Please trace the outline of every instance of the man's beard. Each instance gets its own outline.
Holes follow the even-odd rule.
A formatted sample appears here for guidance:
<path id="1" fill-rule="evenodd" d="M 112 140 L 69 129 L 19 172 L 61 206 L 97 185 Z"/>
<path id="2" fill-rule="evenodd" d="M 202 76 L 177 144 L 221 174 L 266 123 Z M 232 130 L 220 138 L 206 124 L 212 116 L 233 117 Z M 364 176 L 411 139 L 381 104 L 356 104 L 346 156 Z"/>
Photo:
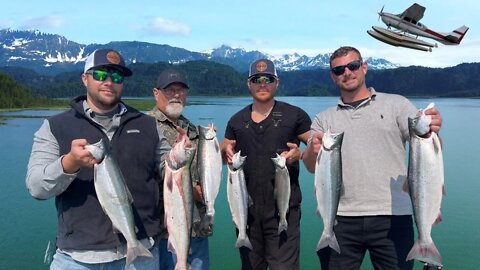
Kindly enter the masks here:
<path id="1" fill-rule="evenodd" d="M 177 103 L 173 102 L 175 103 L 168 103 L 167 107 L 166 105 L 166 109 L 165 113 L 167 117 L 175 119 L 178 119 L 182 113 L 183 109 L 183 104 L 181 103 Z"/>

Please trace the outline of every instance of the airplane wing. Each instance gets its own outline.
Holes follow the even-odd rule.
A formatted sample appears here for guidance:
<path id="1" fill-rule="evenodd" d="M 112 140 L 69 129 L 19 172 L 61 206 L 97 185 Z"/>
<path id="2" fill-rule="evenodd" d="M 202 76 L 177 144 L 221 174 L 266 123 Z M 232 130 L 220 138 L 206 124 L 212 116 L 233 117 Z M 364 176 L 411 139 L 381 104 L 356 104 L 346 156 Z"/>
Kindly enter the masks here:
<path id="1" fill-rule="evenodd" d="M 403 13 L 397 15 L 404 20 L 409 21 L 416 24 L 416 23 L 422 19 L 426 8 L 416 3 L 413 4 L 413 5 L 406 9 Z"/>

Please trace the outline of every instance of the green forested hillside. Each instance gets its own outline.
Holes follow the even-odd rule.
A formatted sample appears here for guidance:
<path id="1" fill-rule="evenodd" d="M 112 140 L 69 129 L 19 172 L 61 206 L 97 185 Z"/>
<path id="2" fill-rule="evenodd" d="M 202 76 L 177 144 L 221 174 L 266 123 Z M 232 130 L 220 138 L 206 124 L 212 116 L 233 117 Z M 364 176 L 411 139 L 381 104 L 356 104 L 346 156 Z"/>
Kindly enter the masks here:
<path id="1" fill-rule="evenodd" d="M 367 85 L 375 87 L 379 91 L 411 96 L 473 97 L 480 97 L 480 63 L 466 63 L 448 68 L 430 68 L 413 66 L 382 70 L 369 70 L 367 77 Z M 191 61 L 174 67 L 186 73 L 191 87 L 190 95 L 207 95 L 230 96 L 247 95 L 249 94 L 246 84 L 247 73 L 240 73 L 230 66 L 208 61 Z M 82 70 L 59 74 L 54 77 L 40 75 L 34 71 L 22 68 L 5 67 L 0 70 L 12 77 L 19 83 L 28 88 L 34 97 L 67 98 L 86 93 L 80 78 Z M 338 91 L 330 78 L 329 70 L 325 69 L 280 72 L 280 85 L 277 94 L 287 96 L 317 96 L 338 95 Z M 139 97 L 152 95 L 152 88 L 156 86 L 156 79 L 159 73 L 165 69 L 174 66 L 164 62 L 159 62 L 154 64 L 136 63 L 129 66 L 132 70 L 134 75 L 125 81 L 124 96 L 130 96 Z"/>
<path id="2" fill-rule="evenodd" d="M 50 106 L 57 105 L 61 106 L 66 103 L 62 101 L 33 97 L 29 89 L 19 84 L 12 78 L 6 74 L 0 73 L 0 109 L 24 108 L 33 107 Z"/>

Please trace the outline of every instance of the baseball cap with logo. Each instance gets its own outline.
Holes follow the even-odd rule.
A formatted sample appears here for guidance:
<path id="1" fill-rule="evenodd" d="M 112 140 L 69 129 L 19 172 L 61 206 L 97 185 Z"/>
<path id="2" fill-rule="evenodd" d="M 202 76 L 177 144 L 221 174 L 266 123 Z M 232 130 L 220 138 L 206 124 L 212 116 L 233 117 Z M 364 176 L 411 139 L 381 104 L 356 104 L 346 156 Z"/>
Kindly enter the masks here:
<path id="1" fill-rule="evenodd" d="M 250 79 L 252 77 L 256 75 L 270 75 L 276 77 L 278 77 L 276 69 L 273 62 L 267 59 L 260 59 L 255 61 L 250 65 L 249 74 L 248 78 Z"/>
<path id="2" fill-rule="evenodd" d="M 92 53 L 88 56 L 85 63 L 84 72 L 88 71 L 88 70 L 96 67 L 105 66 L 111 67 L 122 71 L 123 75 L 127 77 L 132 75 L 132 71 L 125 66 L 125 62 L 123 58 L 117 51 L 110 49 L 97 49 Z"/>
<path id="3" fill-rule="evenodd" d="M 180 83 L 184 84 L 186 88 L 189 88 L 185 76 L 181 73 L 175 70 L 171 69 L 167 69 L 167 70 L 162 71 L 157 80 L 157 87 L 161 89 L 163 89 L 167 88 L 170 84 L 175 83 Z"/>

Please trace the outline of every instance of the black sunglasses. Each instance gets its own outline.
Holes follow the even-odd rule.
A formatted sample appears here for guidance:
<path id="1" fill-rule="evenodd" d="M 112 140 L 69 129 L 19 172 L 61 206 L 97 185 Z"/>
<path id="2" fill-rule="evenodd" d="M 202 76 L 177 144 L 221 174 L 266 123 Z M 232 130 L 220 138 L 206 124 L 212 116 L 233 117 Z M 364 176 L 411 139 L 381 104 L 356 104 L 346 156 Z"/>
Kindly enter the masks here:
<path id="1" fill-rule="evenodd" d="M 109 77 L 111 78 L 112 82 L 116 84 L 120 84 L 123 83 L 124 79 L 124 76 L 119 73 L 115 71 L 109 72 L 108 71 L 93 69 L 95 70 L 88 70 L 84 73 L 87 74 L 91 74 L 94 79 L 98 81 L 104 81 Z"/>
<path id="2" fill-rule="evenodd" d="M 362 63 L 362 61 L 360 60 L 355 60 L 345 65 L 337 66 L 333 68 L 331 68 L 332 73 L 333 73 L 337 76 L 338 76 L 342 75 L 345 71 L 345 68 L 347 68 L 351 71 L 355 71 L 357 70 L 361 67 Z"/>
<path id="3" fill-rule="evenodd" d="M 275 82 L 275 78 L 271 76 L 255 76 L 251 78 L 250 81 L 255 84 L 261 84 L 262 82 L 266 82 L 264 83 L 269 84 Z"/>

